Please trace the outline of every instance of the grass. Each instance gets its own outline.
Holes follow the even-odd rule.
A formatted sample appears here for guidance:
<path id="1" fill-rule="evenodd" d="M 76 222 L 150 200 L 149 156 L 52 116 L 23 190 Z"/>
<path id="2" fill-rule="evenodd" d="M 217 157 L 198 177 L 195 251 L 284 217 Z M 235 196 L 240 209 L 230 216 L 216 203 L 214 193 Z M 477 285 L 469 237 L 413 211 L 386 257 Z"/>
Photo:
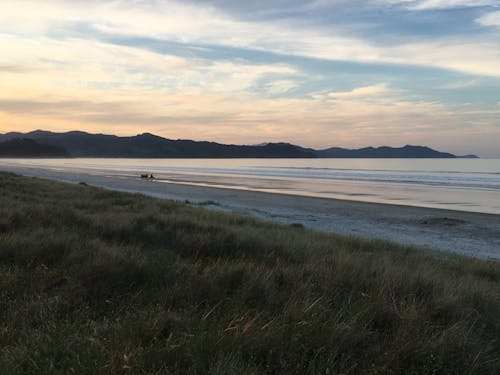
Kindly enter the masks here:
<path id="1" fill-rule="evenodd" d="M 218 213 L 180 203 L 95 188 L 0 173 L 0 374 L 285 374 L 500 374 L 500 263 L 433 254 L 389 243 L 317 233 L 295 225 L 285 226 L 236 215 Z"/>

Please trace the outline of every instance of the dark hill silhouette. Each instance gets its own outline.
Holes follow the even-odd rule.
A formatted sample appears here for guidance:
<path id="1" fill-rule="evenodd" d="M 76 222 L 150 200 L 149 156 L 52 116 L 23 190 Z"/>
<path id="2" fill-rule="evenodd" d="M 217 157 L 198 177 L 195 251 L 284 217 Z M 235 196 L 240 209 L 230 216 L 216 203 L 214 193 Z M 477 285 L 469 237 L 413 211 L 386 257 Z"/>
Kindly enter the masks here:
<path id="1" fill-rule="evenodd" d="M 455 158 L 455 155 L 434 150 L 428 147 L 407 145 L 399 148 L 395 148 L 384 146 L 375 148 L 370 147 L 352 150 L 353 149 L 345 149 L 336 147 L 318 151 L 318 156 L 325 158 L 425 158 Z"/>
<path id="2" fill-rule="evenodd" d="M 14 138 L 0 143 L 0 157 L 68 157 L 69 155 L 64 147 L 42 144 L 32 139 L 22 138 Z"/>
<path id="3" fill-rule="evenodd" d="M 79 131 L 59 133 L 39 130 L 27 133 L 14 132 L 0 135 L 0 141 L 21 138 L 31 139 L 41 144 L 64 148 L 73 157 L 95 157 L 150 158 L 455 158 L 452 154 L 440 152 L 426 147 L 408 145 L 400 148 L 382 147 L 375 148 L 371 147 L 354 150 L 345 149 L 336 147 L 323 150 L 314 150 L 287 143 L 265 143 L 258 145 L 227 145 L 213 142 L 185 140 L 171 140 L 148 133 L 145 133 L 130 137 L 119 137 L 114 135 L 96 134 L 91 134 Z"/>
<path id="4" fill-rule="evenodd" d="M 23 137 L 32 139 L 42 143 L 66 148 L 72 157 L 100 157 L 157 158 L 282 158 L 311 158 L 316 157 L 314 150 L 310 150 L 286 143 L 270 143 L 263 146 L 252 146 L 226 145 L 213 142 L 200 142 L 189 140 L 172 140 L 146 133 L 131 137 L 120 137 L 112 135 L 92 134 L 76 131 L 64 133 L 55 133 L 37 130 L 29 133 L 10 133 L 0 136 L 0 140 Z"/>

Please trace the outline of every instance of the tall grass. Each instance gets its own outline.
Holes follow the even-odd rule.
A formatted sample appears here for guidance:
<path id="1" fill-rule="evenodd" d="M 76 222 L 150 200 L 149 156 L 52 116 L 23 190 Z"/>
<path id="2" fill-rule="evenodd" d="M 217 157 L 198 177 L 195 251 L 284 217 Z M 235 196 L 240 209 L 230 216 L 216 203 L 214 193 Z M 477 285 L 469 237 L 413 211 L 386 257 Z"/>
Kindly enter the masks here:
<path id="1" fill-rule="evenodd" d="M 236 215 L 218 213 L 165 200 L 0 173 L 0 374 L 68 374 L 128 373 L 141 374 L 402 374 L 500 374 L 500 265 L 496 262 L 430 254 L 385 242 L 316 233 L 297 226 L 285 226 Z"/>

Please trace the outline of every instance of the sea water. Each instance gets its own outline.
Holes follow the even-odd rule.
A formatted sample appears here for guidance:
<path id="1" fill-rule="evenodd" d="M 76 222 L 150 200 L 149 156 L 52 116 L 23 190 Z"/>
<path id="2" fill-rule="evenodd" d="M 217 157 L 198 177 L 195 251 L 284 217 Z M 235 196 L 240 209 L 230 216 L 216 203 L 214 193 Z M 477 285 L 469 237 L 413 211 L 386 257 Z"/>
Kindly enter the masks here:
<path id="1" fill-rule="evenodd" d="M 73 158 L 69 159 L 1 159 L 0 165 L 33 167 L 63 171 L 88 173 L 119 178 L 138 178 L 142 173 L 154 174 L 157 183 L 175 183 L 278 193 L 303 196 L 309 196 L 427 207 L 500 214 L 500 159 L 119 159 Z"/>

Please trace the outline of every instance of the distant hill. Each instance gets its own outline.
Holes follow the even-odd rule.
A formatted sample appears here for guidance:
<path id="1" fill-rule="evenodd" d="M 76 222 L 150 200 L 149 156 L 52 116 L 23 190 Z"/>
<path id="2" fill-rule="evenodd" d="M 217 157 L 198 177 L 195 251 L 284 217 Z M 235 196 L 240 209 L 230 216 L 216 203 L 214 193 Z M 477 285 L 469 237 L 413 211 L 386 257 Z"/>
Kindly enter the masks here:
<path id="1" fill-rule="evenodd" d="M 327 158 L 453 158 L 458 157 L 450 153 L 440 152 L 428 147 L 407 145 L 399 148 L 394 148 L 385 146 L 376 148 L 370 147 L 358 149 L 347 149 L 335 147 L 324 150 L 317 151 L 318 157 Z"/>
<path id="2" fill-rule="evenodd" d="M 62 147 L 66 148 L 72 157 L 113 157 L 136 158 L 312 158 L 316 157 L 314 150 L 307 149 L 287 143 L 270 143 L 260 146 L 225 145 L 213 142 L 200 142 L 189 140 L 172 140 L 146 133 L 131 137 L 120 137 L 112 135 L 92 134 L 76 131 L 64 133 L 54 133 L 40 130 L 28 133 L 10 133 L 0 136 L 0 140 L 4 140 L 23 137 L 35 140 L 40 143 Z"/>
<path id="3" fill-rule="evenodd" d="M 0 157 L 13 157 L 17 158 L 22 157 L 68 157 L 69 155 L 64 147 L 42 144 L 32 139 L 22 138 L 13 138 L 0 143 Z"/>
<path id="4" fill-rule="evenodd" d="M 288 143 L 264 143 L 257 145 L 227 145 L 213 142 L 185 140 L 173 140 L 146 133 L 130 137 L 119 137 L 114 135 L 94 134 L 77 131 L 58 133 L 39 130 L 27 133 L 14 132 L 0 135 L 0 141 L 6 141 L 14 139 L 30 139 L 42 145 L 51 146 L 66 150 L 71 157 L 103 157 L 112 158 L 116 157 L 129 158 L 455 158 L 455 155 L 434 150 L 427 147 L 408 145 L 400 148 L 382 147 L 375 148 L 371 147 L 354 150 L 335 147 L 323 150 L 316 150 L 302 147 Z"/>

